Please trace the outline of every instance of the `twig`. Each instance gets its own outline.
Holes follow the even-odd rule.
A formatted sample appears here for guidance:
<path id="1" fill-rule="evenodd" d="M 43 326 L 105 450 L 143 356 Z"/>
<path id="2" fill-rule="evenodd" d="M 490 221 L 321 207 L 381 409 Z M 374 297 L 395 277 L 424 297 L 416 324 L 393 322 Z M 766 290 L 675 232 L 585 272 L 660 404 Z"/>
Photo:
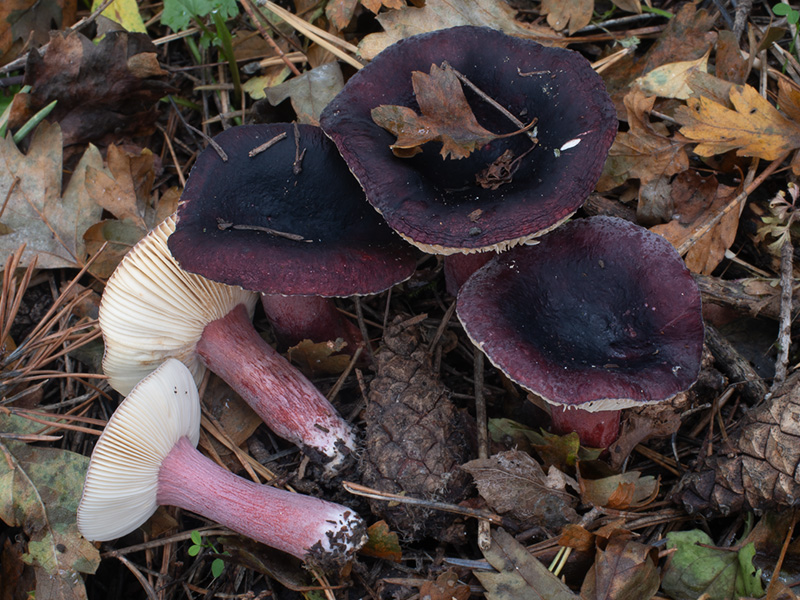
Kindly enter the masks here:
<path id="1" fill-rule="evenodd" d="M 115 557 L 127 567 L 139 582 L 142 587 L 145 591 L 149 600 L 158 600 L 155 591 L 152 586 L 142 574 L 140 570 L 130 561 L 124 556 L 119 555 Z"/>
<path id="2" fill-rule="evenodd" d="M 265 151 L 271 147 L 278 142 L 286 138 L 288 133 L 284 132 L 277 135 L 271 139 L 264 143 L 256 147 L 249 151 L 248 156 L 252 158 Z"/>
<path id="3" fill-rule="evenodd" d="M 354 495 L 366 497 L 372 499 L 424 507 L 486 520 L 498 526 L 504 525 L 504 519 L 500 516 L 485 510 L 476 509 L 447 503 L 417 498 L 405 495 L 399 495 L 381 491 L 349 481 L 343 481 L 342 485 L 346 491 Z"/>
<path id="4" fill-rule="evenodd" d="M 781 294 L 778 346 L 778 355 L 776 360 L 775 375 L 770 391 L 775 392 L 782 385 L 786 378 L 791 337 L 792 299 L 794 282 L 793 275 L 793 245 L 788 234 L 781 245 L 781 274 L 780 278 Z"/>
<path id="5" fill-rule="evenodd" d="M 295 159 L 292 167 L 294 175 L 299 175 L 302 171 L 302 162 L 306 153 L 307 148 L 300 149 L 300 135 L 299 128 L 296 122 L 293 125 L 295 147 Z"/>
<path id="6" fill-rule="evenodd" d="M 358 327 L 364 341 L 367 354 L 370 364 L 375 364 L 375 358 L 373 350 L 369 340 L 369 335 L 360 300 L 358 296 L 353 297 L 355 307 Z"/>
<path id="7" fill-rule="evenodd" d="M 305 239 L 302 235 L 284 232 L 263 226 L 242 224 L 236 224 L 226 221 L 221 218 L 217 218 L 218 228 L 223 231 L 230 229 L 237 230 L 245 230 L 262 232 L 295 241 L 311 243 L 314 240 Z"/>
<path id="8" fill-rule="evenodd" d="M 291 60 L 272 38 L 257 16 L 255 7 L 252 4 L 251 0 L 242 0 L 242 5 L 264 40 L 271 46 L 278 56 L 295 75 L 299 76 L 301 73 Z"/>
<path id="9" fill-rule="evenodd" d="M 487 421 L 487 412 L 485 398 L 483 391 L 484 375 L 484 353 L 477 347 L 473 347 L 474 385 L 476 412 L 478 450 L 478 457 L 482 459 L 488 458 L 489 452 Z M 490 521 L 481 518 L 478 523 L 478 545 L 481 550 L 486 551 L 491 547 Z"/>

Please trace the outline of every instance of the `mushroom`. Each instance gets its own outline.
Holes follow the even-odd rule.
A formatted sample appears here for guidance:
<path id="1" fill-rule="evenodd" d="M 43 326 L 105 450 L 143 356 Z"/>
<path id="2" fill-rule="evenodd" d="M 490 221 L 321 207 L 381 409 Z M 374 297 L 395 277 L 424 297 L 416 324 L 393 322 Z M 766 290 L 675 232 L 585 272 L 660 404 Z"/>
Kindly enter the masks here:
<path id="1" fill-rule="evenodd" d="M 666 400 L 691 386 L 698 376 L 704 335 L 699 289 L 675 249 L 663 238 L 627 221 L 610 217 L 595 217 L 571 222 L 543 237 L 538 245 L 517 248 L 500 255 L 472 275 L 458 293 L 457 314 L 472 342 L 484 352 L 491 362 L 517 383 L 554 405 L 552 411 L 553 427 L 560 432 L 577 431 L 584 445 L 606 448 L 618 436 L 620 409 Z"/>
<path id="2" fill-rule="evenodd" d="M 321 341 L 341 337 L 353 346 L 364 343 L 356 327 L 341 316 L 330 298 L 379 293 L 411 276 L 416 266 L 416 252 L 389 228 L 365 200 L 364 194 L 331 142 L 318 127 L 308 125 L 274 124 L 232 127 L 213 139 L 228 157 L 224 161 L 213 147 L 206 148 L 199 156 L 188 179 L 179 208 L 176 231 L 169 241 L 169 248 L 183 269 L 213 280 L 261 292 L 265 310 L 281 342 L 291 346 L 306 338 Z"/>
<path id="3" fill-rule="evenodd" d="M 617 114 L 602 81 L 581 54 L 565 49 L 548 47 L 489 28 L 462 26 L 409 37 L 385 49 L 368 65 L 355 74 L 321 114 L 320 125 L 332 139 L 366 193 L 369 202 L 403 238 L 427 252 L 446 254 L 502 251 L 535 238 L 560 225 L 582 205 L 598 179 L 617 128 Z M 437 142 L 423 144 L 419 153 L 408 159 L 395 156 L 390 148 L 395 137 L 374 122 L 371 111 L 382 105 L 398 105 L 420 111 L 412 84 L 412 72 L 427 72 L 446 63 L 518 120 L 517 124 L 468 86 L 463 87 L 469 104 L 479 124 L 493 133 L 508 133 L 519 129 L 519 124 L 537 119 L 535 141 L 523 134 L 491 141 L 461 160 L 442 160 Z M 500 179 L 487 182 L 488 172 L 501 174 Z M 458 287 L 455 280 L 448 287 Z"/>
<path id="4" fill-rule="evenodd" d="M 169 357 L 177 358 L 187 365 L 198 384 L 207 368 L 221 377 L 244 399 L 276 434 L 300 446 L 315 460 L 325 463 L 330 473 L 346 465 L 348 455 L 355 450 L 354 434 L 350 426 L 323 395 L 298 371 L 260 337 L 250 322 L 257 295 L 238 288 L 214 282 L 182 270 L 168 251 L 167 240 L 176 225 L 171 216 L 154 229 L 127 254 L 107 283 L 100 306 L 99 320 L 105 343 L 103 366 L 112 387 L 124 395 L 142 378 Z"/>
<path id="5" fill-rule="evenodd" d="M 121 537 L 144 523 L 160 505 L 176 506 L 191 511 L 269 546 L 323 566 L 340 564 L 349 559 L 366 540 L 364 522 L 349 508 L 313 497 L 292 493 L 243 479 L 212 462 L 195 448 L 199 440 L 201 411 L 197 389 L 190 371 L 178 359 L 168 359 L 134 387 L 112 416 L 94 448 L 87 473 L 82 497 L 76 514 L 79 531 L 89 540 L 104 541 Z"/>

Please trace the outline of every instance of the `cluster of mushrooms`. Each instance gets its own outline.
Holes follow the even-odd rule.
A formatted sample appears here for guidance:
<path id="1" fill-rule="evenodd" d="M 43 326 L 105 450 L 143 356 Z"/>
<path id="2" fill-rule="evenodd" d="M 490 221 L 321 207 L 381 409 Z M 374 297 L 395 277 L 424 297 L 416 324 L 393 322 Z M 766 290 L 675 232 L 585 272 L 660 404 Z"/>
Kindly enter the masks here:
<path id="1" fill-rule="evenodd" d="M 201 420 L 197 386 L 208 368 L 230 384 L 276 434 L 292 442 L 333 475 L 350 464 L 357 445 L 355 432 L 321 393 L 258 334 L 251 321 L 259 297 L 281 345 L 343 338 L 351 349 L 367 342 L 330 299 L 379 293 L 412 276 L 421 251 L 444 255 L 449 290 L 457 296 L 457 314 L 471 340 L 511 379 L 553 404 L 553 426 L 560 431 L 578 431 L 585 445 L 605 446 L 618 430 L 620 408 L 664 400 L 689 387 L 698 375 L 703 335 L 699 293 L 676 251 L 661 237 L 620 219 L 597 217 L 564 223 L 579 209 L 596 183 L 617 128 L 617 116 L 600 79 L 580 55 L 477 27 L 459 27 L 408 38 L 387 49 L 353 77 L 322 114 L 319 127 L 291 124 L 249 125 L 225 130 L 199 157 L 188 179 L 177 214 L 159 225 L 129 252 L 105 287 L 99 319 L 106 347 L 103 366 L 112 387 L 127 397 L 112 416 L 93 453 L 78 514 L 79 529 L 90 540 L 110 540 L 136 529 L 162 504 L 191 510 L 263 543 L 322 565 L 342 564 L 366 541 L 364 523 L 350 508 L 246 481 L 219 467 L 196 450 Z M 416 106 L 410 74 L 447 62 L 519 119 L 538 118 L 535 139 L 528 135 L 496 139 L 459 161 L 442 161 L 433 143 L 411 158 L 397 158 L 390 149 L 394 137 L 375 123 L 370 112 L 379 105 Z M 494 132 L 515 130 L 507 117 L 468 88 L 466 93 L 478 120 Z M 523 158 L 497 187 L 478 186 L 474 177 L 508 151 Z"/>

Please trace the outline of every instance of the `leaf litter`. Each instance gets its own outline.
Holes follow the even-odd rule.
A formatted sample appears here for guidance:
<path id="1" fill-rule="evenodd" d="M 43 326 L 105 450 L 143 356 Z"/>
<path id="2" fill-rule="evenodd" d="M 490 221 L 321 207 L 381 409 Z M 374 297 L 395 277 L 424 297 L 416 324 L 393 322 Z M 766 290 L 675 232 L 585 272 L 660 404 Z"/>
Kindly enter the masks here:
<path id="1" fill-rule="evenodd" d="M 39 599 L 100 597 L 87 575 L 100 564 L 97 548 L 80 537 L 71 520 L 91 444 L 84 437 L 107 419 L 117 398 L 101 398 L 93 383 L 102 349 L 92 315 L 104 282 L 127 249 L 177 206 L 180 185 L 206 138 L 225 127 L 259 118 L 313 122 L 350 75 L 334 61 L 359 46 L 361 62 L 409 35 L 460 24 L 485 25 L 551 45 L 572 47 L 597 61 L 623 123 L 585 216 L 597 207 L 637 219 L 679 247 L 707 297 L 707 322 L 720 330 L 725 346 L 709 335 L 707 359 L 698 385 L 663 414 L 634 410 L 622 424 L 622 438 L 605 454 L 581 446 L 577 437 L 548 434 L 546 410 L 490 367 L 479 378 L 468 340 L 448 316 L 436 261 L 427 259 L 412 279 L 385 296 L 339 303 L 385 348 L 403 338 L 390 327 L 396 314 L 418 314 L 416 355 L 375 353 L 377 364 L 352 366 L 322 341 L 294 348 L 295 357 L 353 420 L 387 426 L 401 453 L 385 458 L 381 441 L 368 444 L 364 456 L 382 469 L 425 462 L 431 479 L 422 487 L 406 474 L 391 478 L 398 499 L 406 496 L 424 507 L 411 522 L 389 516 L 409 513 L 384 500 L 368 504 L 324 481 L 256 422 L 227 413 L 228 394 L 207 382 L 209 436 L 202 448 L 229 469 L 347 503 L 369 520 L 371 543 L 358 561 L 370 567 L 329 580 L 238 538 L 221 538 L 231 561 L 245 568 L 245 579 L 234 580 L 230 563 L 214 581 L 202 556 L 191 557 L 179 537 L 206 523 L 164 511 L 145 529 L 155 535 L 156 562 L 133 551 L 125 567 L 166 577 L 169 553 L 181 559 L 174 573 L 199 593 L 264 590 L 264 577 L 293 590 L 317 587 L 329 598 L 339 597 L 339 582 L 374 590 L 379 597 L 518 598 L 763 597 L 794 597 L 785 582 L 798 578 L 792 507 L 797 498 L 796 374 L 754 402 L 731 372 L 748 372 L 765 390 L 773 372 L 758 365 L 777 361 L 769 344 L 759 350 L 766 360 L 748 356 L 734 328 L 757 315 L 772 328 L 784 304 L 792 316 L 800 305 L 791 288 L 795 272 L 782 251 L 798 234 L 790 204 L 800 163 L 800 76 L 785 31 L 768 27 L 771 14 L 754 7 L 742 38 L 726 28 L 724 17 L 689 3 L 614 2 L 615 14 L 645 20 L 647 26 L 607 24 L 593 1 L 552 2 L 332 0 L 323 7 L 299 0 L 290 3 L 306 24 L 300 30 L 270 11 L 266 17 L 282 37 L 271 40 L 303 73 L 298 77 L 271 44 L 268 57 L 248 56 L 239 67 L 253 95 L 263 90 L 274 106 L 232 103 L 232 73 L 221 43 L 195 53 L 181 41 L 156 39 L 170 33 L 139 5 L 148 34 L 113 32 L 92 40 L 93 28 L 56 35 L 44 50 L 46 21 L 63 27 L 76 19 L 72 2 L 13 3 L 21 19 L 0 22 L 0 63 L 10 63 L 33 89 L 5 94 L 13 102 L 9 129 L 17 132 L 44 104 L 58 100 L 50 119 L 17 145 L 7 136 L 1 141 L 0 246 L 8 261 L 0 304 L 2 318 L 0 443 L 5 457 L 0 478 L 0 516 L 9 528 L 18 526 L 23 543 L 4 549 L 3 586 L 16 581 Z M 464 156 L 497 136 L 478 124 L 458 82 L 432 58 L 431 73 L 413 73 L 417 107 L 381 107 L 399 136 L 395 149 L 413 152 L 423 143 L 442 143 L 442 155 Z M 213 41 L 220 16 L 237 38 L 255 37 L 255 27 L 228 2 L 200 0 L 192 3 L 166 2 L 163 22 L 177 32 L 200 22 Z M 54 307 L 31 334 L 17 334 L 13 324 L 32 298 L 31 287 L 47 289 Z M 422 437 L 399 417 L 374 416 L 376 407 L 403 415 L 409 390 L 432 401 L 418 418 L 441 424 Z M 489 400 L 489 455 L 477 459 L 473 400 L 480 394 Z M 516 156 L 500 156 L 475 182 L 497 192 L 514 175 Z M 466 515 L 482 515 L 494 524 L 483 542 Z M 749 534 L 747 510 L 764 511 Z M 687 518 L 699 514 L 708 519 L 701 533 Z M 609 63 L 621 40 L 631 48 Z M 248 60 L 277 60 L 268 67 L 245 65 Z M 443 493 L 456 481 L 460 494 Z M 672 18 L 645 12 L 671 10 Z M 140 577 L 145 594 L 155 588 Z M 798 359 L 790 342 L 791 367 Z"/>

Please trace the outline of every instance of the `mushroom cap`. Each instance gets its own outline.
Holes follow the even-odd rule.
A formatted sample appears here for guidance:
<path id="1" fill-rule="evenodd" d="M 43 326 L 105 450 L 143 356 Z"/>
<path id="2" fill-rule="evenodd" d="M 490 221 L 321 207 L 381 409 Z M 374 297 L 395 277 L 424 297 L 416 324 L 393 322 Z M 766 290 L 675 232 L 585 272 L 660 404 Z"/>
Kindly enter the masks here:
<path id="1" fill-rule="evenodd" d="M 195 447 L 199 439 L 201 412 L 197 389 L 190 371 L 177 359 L 169 359 L 137 384 L 113 414 L 96 444 L 89 465 L 82 497 L 77 512 L 77 524 L 81 533 L 89 540 L 104 541 L 115 539 L 132 531 L 145 522 L 156 510 L 159 472 L 161 464 L 181 437 L 186 437 Z"/>
<path id="2" fill-rule="evenodd" d="M 664 238 L 629 222 L 614 217 L 595 217 L 571 222 L 543 237 L 538 245 L 516 248 L 500 255 L 478 271 L 462 287 L 457 298 L 457 314 L 471 340 L 482 349 L 492 363 L 519 384 L 554 404 L 576 406 L 589 411 L 615 410 L 665 400 L 692 385 L 699 373 L 704 334 L 700 295 L 694 280 L 676 251 Z"/>
<path id="3" fill-rule="evenodd" d="M 199 385 L 206 368 L 195 353 L 195 347 L 208 323 L 226 316 L 237 304 L 244 304 L 252 318 L 258 296 L 252 292 L 218 283 L 182 270 L 169 252 L 166 241 L 175 228 L 174 217 L 169 217 L 150 232 L 130 250 L 107 282 L 99 310 L 99 321 L 105 344 L 103 368 L 113 388 L 125 395 L 144 377 L 170 357 L 178 358 L 188 367 Z"/>
<path id="4" fill-rule="evenodd" d="M 416 251 L 396 235 L 365 201 L 364 193 L 331 142 L 318 127 L 307 125 L 271 124 L 234 127 L 213 138 L 228 156 L 224 162 L 214 148 L 208 147 L 201 153 L 190 174 L 178 212 L 178 228 L 168 244 L 182 268 L 214 280 L 268 294 L 338 296 L 364 295 L 381 292 L 411 276 L 416 266 Z M 258 230 L 236 228 L 243 225 L 260 227 L 301 236 L 304 242 Z M 286 137 L 251 158 L 250 151 L 282 134 Z M 235 226 L 223 230 L 218 219 Z"/>
<path id="5" fill-rule="evenodd" d="M 321 114 L 320 122 L 365 190 L 369 202 L 381 213 L 391 227 L 408 241 L 426 251 L 443 254 L 507 249 L 558 226 L 580 207 L 597 182 L 617 128 L 617 115 L 601 79 L 579 53 L 564 49 L 547 47 L 488 28 L 462 26 L 409 37 L 385 49 L 371 63 L 354 75 Z M 462 160 L 441 160 L 439 143 L 424 143 L 422 152 L 411 158 L 395 158 L 390 148 L 396 138 L 373 121 L 371 110 L 382 105 L 402 105 L 420 112 L 412 87 L 412 71 L 429 72 L 432 64 L 440 65 L 444 60 L 523 122 L 536 118 L 538 145 L 523 159 L 512 180 L 493 191 L 476 185 L 475 176 L 510 148 L 517 157 L 531 147 L 531 139 L 523 134 L 493 141 Z M 463 85 L 469 103 L 479 123 L 493 133 L 507 133 L 519 129 L 499 112 Z"/>

